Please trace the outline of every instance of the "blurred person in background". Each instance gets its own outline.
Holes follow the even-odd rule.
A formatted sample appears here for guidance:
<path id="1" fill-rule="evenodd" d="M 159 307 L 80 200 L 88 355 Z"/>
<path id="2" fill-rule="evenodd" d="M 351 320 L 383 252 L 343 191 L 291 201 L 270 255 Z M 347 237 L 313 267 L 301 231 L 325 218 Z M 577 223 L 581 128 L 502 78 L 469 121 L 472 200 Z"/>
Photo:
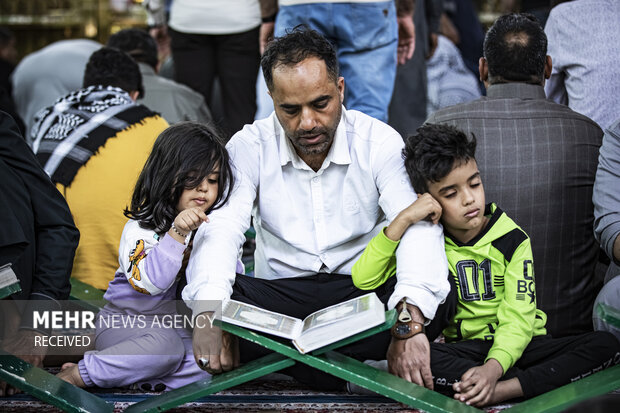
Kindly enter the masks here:
<path id="1" fill-rule="evenodd" d="M 194 121 L 205 123 L 211 121 L 211 114 L 202 95 L 186 86 L 171 80 L 159 76 L 157 70 L 158 64 L 157 45 L 154 39 L 145 31 L 138 29 L 125 29 L 116 33 L 109 38 L 107 46 L 118 49 L 127 53 L 138 63 L 142 77 L 145 94 L 138 102 L 161 114 L 166 121 L 171 124 L 181 121 Z"/>
<path id="2" fill-rule="evenodd" d="M 24 57 L 14 70 L 12 77 L 13 97 L 17 112 L 25 123 L 25 136 L 29 145 L 33 144 L 29 138 L 35 115 L 41 109 L 54 103 L 55 100 L 64 95 L 81 87 L 85 66 L 91 54 L 102 46 L 99 42 L 85 39 L 60 40 Z"/>
<path id="3" fill-rule="evenodd" d="M 31 133 L 33 148 L 39 162 L 66 199 L 81 235 L 72 273 L 74 278 L 100 289 L 106 289 L 118 266 L 118 244 L 126 219 L 122 212 L 130 202 L 135 183 L 157 137 L 168 125 L 164 119 L 146 107 L 135 102 L 143 92 L 142 80 L 138 65 L 129 55 L 116 49 L 104 47 L 92 54 L 83 73 L 83 87 L 59 98 L 54 104 L 41 110 L 37 115 Z"/>

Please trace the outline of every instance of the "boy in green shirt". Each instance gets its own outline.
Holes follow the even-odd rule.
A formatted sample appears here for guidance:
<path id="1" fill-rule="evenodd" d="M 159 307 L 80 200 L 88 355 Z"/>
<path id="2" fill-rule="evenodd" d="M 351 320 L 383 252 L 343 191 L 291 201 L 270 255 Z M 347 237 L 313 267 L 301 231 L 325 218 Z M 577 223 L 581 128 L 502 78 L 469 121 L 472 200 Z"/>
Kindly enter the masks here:
<path id="1" fill-rule="evenodd" d="M 408 227 L 422 220 L 440 221 L 444 228 L 446 255 L 458 299 L 454 316 L 442 330 L 447 344 L 431 343 L 431 367 L 435 389 L 468 404 L 481 406 L 519 397 L 530 398 L 620 362 L 620 345 L 613 335 L 605 332 L 596 332 L 555 339 L 545 334 L 546 315 L 536 307 L 533 261 L 529 237 L 513 221 L 494 204 L 485 205 L 485 194 L 475 158 L 476 137 L 469 141 L 464 133 L 451 126 L 425 125 L 407 141 L 403 154 L 407 171 L 414 189 L 421 194 L 417 201 L 403 211 L 380 233 L 372 240 L 351 271 L 354 283 L 359 289 L 374 289 L 395 274 L 396 266 L 394 255 L 400 239 Z"/>

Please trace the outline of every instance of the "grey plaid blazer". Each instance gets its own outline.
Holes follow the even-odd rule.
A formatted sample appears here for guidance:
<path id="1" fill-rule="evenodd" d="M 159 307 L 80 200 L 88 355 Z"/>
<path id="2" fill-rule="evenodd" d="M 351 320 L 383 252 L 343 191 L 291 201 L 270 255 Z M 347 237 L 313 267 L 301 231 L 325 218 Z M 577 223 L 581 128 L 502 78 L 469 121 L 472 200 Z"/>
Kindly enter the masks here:
<path id="1" fill-rule="evenodd" d="M 548 316 L 547 329 L 553 335 L 561 336 L 592 330 L 592 304 L 603 282 L 594 275 L 599 249 L 593 234 L 593 214 L 592 193 L 603 132 L 596 123 L 564 106 L 547 100 L 542 86 L 514 83 L 491 85 L 488 89 L 488 96 L 472 102 L 445 108 L 431 115 L 426 122 L 450 124 L 476 136 L 478 143 L 476 156 L 482 176 L 487 202 L 495 202 L 529 234 L 532 244 L 537 285 L 538 305 Z"/>

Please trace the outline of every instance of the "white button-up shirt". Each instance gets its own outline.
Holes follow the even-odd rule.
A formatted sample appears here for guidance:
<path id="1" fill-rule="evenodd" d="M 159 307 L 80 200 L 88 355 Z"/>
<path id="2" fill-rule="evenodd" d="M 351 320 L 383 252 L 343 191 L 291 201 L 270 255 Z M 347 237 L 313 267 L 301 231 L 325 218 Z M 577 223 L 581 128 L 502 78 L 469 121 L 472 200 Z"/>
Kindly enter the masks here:
<path id="1" fill-rule="evenodd" d="M 404 144 L 399 134 L 389 126 L 360 112 L 343 108 L 342 117 L 336 131 L 333 143 L 320 169 L 315 172 L 298 156 L 274 114 L 245 127 L 230 140 L 227 146 L 237 181 L 228 204 L 210 214 L 210 222 L 200 226 L 196 234 L 187 273 L 188 284 L 183 293 L 183 297 L 196 314 L 205 310 L 196 304 L 197 300 L 225 300 L 230 297 L 235 279 L 237 253 L 244 241 L 244 233 L 249 227 L 252 214 L 256 231 L 255 276 L 268 279 L 307 276 L 318 272 L 348 274 L 370 240 L 402 210 L 417 199 L 407 177 L 401 153 Z M 425 317 L 432 319 L 439 304 L 449 292 L 448 271 L 441 226 L 422 221 L 406 231 L 396 252 L 398 281 L 387 307 L 392 308 L 405 296 L 422 311 Z"/>

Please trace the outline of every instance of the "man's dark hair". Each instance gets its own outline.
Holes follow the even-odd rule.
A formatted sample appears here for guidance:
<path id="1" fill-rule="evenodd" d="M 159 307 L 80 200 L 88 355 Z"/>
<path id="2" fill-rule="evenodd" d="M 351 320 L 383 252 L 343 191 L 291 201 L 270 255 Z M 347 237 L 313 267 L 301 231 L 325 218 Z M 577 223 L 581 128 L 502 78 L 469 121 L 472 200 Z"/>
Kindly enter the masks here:
<path id="1" fill-rule="evenodd" d="M 115 48 L 127 53 L 137 62 L 146 63 L 154 69 L 157 67 L 158 59 L 157 45 L 155 41 L 146 31 L 134 28 L 122 30 L 112 35 L 107 42 L 107 47 Z"/>
<path id="2" fill-rule="evenodd" d="M 409 137 L 402 152 L 406 170 L 415 191 L 419 193 L 428 192 L 429 183 L 438 182 L 446 176 L 455 168 L 475 158 L 476 139 L 472 132 L 471 140 L 460 130 L 453 126 L 434 124 L 425 124 L 417 130 L 417 133 Z"/>
<path id="3" fill-rule="evenodd" d="M 489 79 L 490 84 L 514 81 L 538 84 L 543 82 L 547 50 L 547 38 L 537 19 L 530 14 L 525 13 L 515 14 L 500 16 L 486 34 L 484 42 L 484 56 L 488 63 Z"/>
<path id="4" fill-rule="evenodd" d="M 325 61 L 328 77 L 336 83 L 339 75 L 339 69 L 338 62 L 335 50 L 331 43 L 324 37 L 316 31 L 310 29 L 304 25 L 298 25 L 283 36 L 275 39 L 269 43 L 261 59 L 261 65 L 266 84 L 270 91 L 273 87 L 273 69 L 280 65 L 289 66 L 293 66 L 308 58 L 313 57 Z"/>
<path id="5" fill-rule="evenodd" d="M 139 90 L 139 97 L 143 97 L 144 93 L 142 82 L 142 77 L 137 64 L 128 54 L 119 50 L 108 47 L 103 47 L 93 53 L 90 57 L 85 69 L 83 84 L 83 88 L 94 85 L 111 86 L 117 87 L 129 92 Z"/>

